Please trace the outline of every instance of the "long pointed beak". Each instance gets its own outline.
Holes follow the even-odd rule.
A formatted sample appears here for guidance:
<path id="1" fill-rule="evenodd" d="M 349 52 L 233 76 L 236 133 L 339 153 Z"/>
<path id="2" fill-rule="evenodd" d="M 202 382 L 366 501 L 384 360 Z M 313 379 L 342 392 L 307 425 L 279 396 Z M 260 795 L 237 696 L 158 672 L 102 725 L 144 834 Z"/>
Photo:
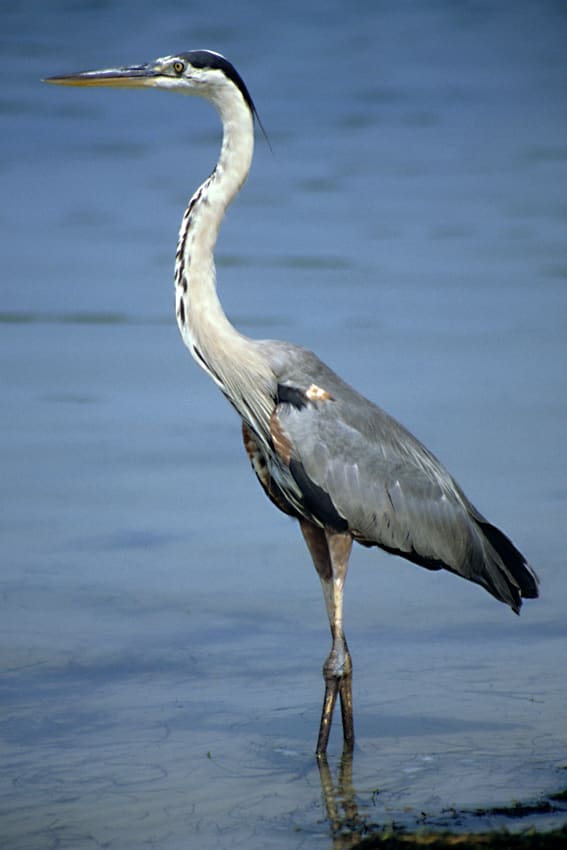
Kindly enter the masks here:
<path id="1" fill-rule="evenodd" d="M 160 76 L 160 72 L 153 63 L 144 65 L 130 66 L 100 70 L 86 71 L 65 75 L 50 77 L 43 80 L 48 83 L 60 85 L 75 86 L 101 86 L 126 88 L 150 86 L 154 84 L 155 78 Z"/>

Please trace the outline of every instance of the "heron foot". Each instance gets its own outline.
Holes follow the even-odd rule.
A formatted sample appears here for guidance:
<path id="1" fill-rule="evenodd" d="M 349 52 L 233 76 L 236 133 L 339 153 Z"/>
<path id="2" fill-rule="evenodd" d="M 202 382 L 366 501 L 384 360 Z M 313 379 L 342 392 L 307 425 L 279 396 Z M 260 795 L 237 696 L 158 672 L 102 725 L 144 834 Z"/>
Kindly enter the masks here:
<path id="1" fill-rule="evenodd" d="M 344 640 L 338 652 L 338 647 L 334 646 L 323 668 L 323 672 L 325 683 L 325 691 L 316 750 L 316 754 L 320 756 L 326 753 L 337 696 L 340 697 L 344 747 L 345 751 L 352 752 L 354 745 L 354 732 L 352 690 L 352 662 Z"/>

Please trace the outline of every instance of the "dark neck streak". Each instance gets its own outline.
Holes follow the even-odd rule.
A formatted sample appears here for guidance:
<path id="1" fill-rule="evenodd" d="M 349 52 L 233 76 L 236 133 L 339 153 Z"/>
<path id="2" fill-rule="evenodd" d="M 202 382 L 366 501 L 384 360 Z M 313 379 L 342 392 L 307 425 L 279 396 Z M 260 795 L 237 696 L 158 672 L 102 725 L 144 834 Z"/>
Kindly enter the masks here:
<path id="1" fill-rule="evenodd" d="M 223 141 L 219 160 L 213 172 L 192 197 L 182 220 L 176 257 L 175 279 L 177 323 L 184 341 L 195 359 L 217 384 L 241 415 L 256 432 L 269 433 L 269 418 L 273 405 L 275 378 L 269 366 L 261 356 L 256 342 L 239 333 L 226 317 L 216 291 L 216 273 L 213 254 L 219 228 L 226 209 L 241 187 L 249 172 L 253 150 L 253 121 L 251 112 L 236 88 L 228 87 L 215 101 L 223 123 Z"/>

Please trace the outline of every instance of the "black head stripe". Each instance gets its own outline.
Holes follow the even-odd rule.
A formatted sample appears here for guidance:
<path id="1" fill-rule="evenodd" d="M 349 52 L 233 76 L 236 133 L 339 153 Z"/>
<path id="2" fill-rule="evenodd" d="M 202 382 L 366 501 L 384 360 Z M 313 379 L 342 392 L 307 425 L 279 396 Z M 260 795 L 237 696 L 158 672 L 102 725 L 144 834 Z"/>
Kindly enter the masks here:
<path id="1" fill-rule="evenodd" d="M 196 68 L 208 68 L 221 70 L 238 88 L 251 111 L 255 115 L 257 115 L 255 107 L 250 94 L 242 78 L 233 65 L 223 56 L 215 52 L 207 50 L 196 50 L 180 54 L 178 55 Z"/>

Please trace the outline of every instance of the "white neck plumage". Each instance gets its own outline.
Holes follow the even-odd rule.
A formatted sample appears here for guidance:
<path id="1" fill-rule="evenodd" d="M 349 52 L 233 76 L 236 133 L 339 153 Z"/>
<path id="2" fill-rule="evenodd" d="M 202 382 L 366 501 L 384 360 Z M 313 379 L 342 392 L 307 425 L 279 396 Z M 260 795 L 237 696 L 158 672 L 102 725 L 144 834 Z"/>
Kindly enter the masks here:
<path id="1" fill-rule="evenodd" d="M 252 112 L 236 86 L 229 82 L 222 89 L 211 92 L 211 100 L 219 111 L 223 126 L 223 140 L 218 163 L 209 178 L 194 193 L 185 212 L 180 229 L 175 268 L 176 312 L 178 326 L 183 339 L 195 359 L 217 384 L 252 428 L 265 431 L 271 408 L 273 376 L 269 367 L 259 355 L 255 342 L 239 333 L 230 323 L 223 310 L 217 294 L 214 250 L 220 225 L 227 208 L 246 180 L 251 165 L 254 143 L 254 122 Z M 259 385 L 265 390 L 258 399 Z"/>

